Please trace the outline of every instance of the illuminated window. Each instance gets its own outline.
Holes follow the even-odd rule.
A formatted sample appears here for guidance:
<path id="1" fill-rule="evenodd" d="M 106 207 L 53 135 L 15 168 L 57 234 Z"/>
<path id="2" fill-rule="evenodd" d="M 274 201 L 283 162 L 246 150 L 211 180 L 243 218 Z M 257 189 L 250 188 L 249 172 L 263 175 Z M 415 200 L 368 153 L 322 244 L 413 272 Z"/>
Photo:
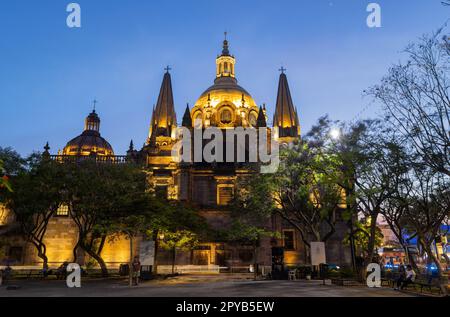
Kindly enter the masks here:
<path id="1" fill-rule="evenodd" d="M 194 119 L 194 127 L 197 128 L 201 128 L 202 126 L 202 114 L 203 113 L 199 112 L 195 114 Z"/>
<path id="2" fill-rule="evenodd" d="M 231 110 L 226 108 L 227 109 L 222 110 L 220 114 L 220 119 L 221 123 L 226 124 L 228 124 L 232 122 L 232 114 Z"/>
<path id="3" fill-rule="evenodd" d="M 60 204 L 60 205 L 57 210 L 56 215 L 57 216 L 68 216 L 69 214 L 69 210 L 68 205 L 64 204 Z"/>
<path id="4" fill-rule="evenodd" d="M 287 250 L 295 250 L 295 234 L 294 230 L 283 230 L 283 245 L 286 251 Z"/>
<path id="5" fill-rule="evenodd" d="M 234 191 L 233 190 L 233 185 L 218 185 L 217 190 L 217 204 L 222 206 L 227 205 L 230 203 L 233 198 Z"/>
<path id="6" fill-rule="evenodd" d="M 8 213 L 6 207 L 2 204 L 0 204 L 0 226 L 5 225 L 7 223 L 8 217 Z"/>
<path id="7" fill-rule="evenodd" d="M 252 127 L 256 127 L 257 123 L 257 118 L 256 113 L 252 111 L 249 115 L 249 123 Z"/>

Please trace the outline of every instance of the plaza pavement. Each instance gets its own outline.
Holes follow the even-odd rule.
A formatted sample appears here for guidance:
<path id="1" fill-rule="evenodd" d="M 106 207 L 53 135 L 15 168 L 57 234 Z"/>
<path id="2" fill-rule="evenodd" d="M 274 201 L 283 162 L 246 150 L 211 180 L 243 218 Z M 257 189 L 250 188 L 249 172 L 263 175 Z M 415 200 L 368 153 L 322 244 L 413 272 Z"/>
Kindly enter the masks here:
<path id="1" fill-rule="evenodd" d="M 14 290 L 7 290 L 6 286 L 0 286 L 0 297 L 22 297 L 26 296 L 37 297 L 80 297 L 84 296 L 91 297 L 405 297 L 414 296 L 413 294 L 396 291 L 388 288 L 370 288 L 363 286 L 347 286 L 323 285 L 323 281 L 307 281 L 303 280 L 293 281 L 254 281 L 247 279 L 224 278 L 220 276 L 183 276 L 161 281 L 150 281 L 142 283 L 136 287 L 129 288 L 126 280 L 92 280 L 82 281 L 82 287 L 70 289 L 66 287 L 65 281 L 48 280 L 42 281 L 28 281 L 24 280 L 10 281 L 9 285 L 19 286 Z"/>

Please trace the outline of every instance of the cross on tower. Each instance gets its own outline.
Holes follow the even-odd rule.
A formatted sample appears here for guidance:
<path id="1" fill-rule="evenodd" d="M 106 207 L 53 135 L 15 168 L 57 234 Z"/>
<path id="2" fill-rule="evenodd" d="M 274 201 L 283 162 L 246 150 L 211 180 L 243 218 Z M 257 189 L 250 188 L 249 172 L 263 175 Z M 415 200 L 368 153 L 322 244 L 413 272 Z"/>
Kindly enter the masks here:
<path id="1" fill-rule="evenodd" d="M 167 65 L 167 67 L 165 69 L 166 72 L 168 73 L 171 69 L 169 65 Z"/>
<path id="2" fill-rule="evenodd" d="M 283 74 L 284 74 L 286 70 L 283 66 L 278 70 Z"/>
<path id="3" fill-rule="evenodd" d="M 227 40 L 227 31 L 225 31 L 224 34 L 225 40 Z"/>
<path id="4" fill-rule="evenodd" d="M 95 113 L 96 108 L 96 104 L 99 102 L 95 99 L 93 101 L 93 109 Z"/>

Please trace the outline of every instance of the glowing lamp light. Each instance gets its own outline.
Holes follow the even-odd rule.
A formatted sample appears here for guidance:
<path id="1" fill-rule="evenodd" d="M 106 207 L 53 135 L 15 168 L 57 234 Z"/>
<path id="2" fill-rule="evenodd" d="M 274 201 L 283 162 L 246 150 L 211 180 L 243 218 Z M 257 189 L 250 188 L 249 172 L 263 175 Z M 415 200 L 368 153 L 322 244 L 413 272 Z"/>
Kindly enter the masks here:
<path id="1" fill-rule="evenodd" d="M 337 140 L 340 138 L 341 133 L 339 129 L 338 128 L 334 128 L 330 131 L 330 135 L 332 139 Z"/>

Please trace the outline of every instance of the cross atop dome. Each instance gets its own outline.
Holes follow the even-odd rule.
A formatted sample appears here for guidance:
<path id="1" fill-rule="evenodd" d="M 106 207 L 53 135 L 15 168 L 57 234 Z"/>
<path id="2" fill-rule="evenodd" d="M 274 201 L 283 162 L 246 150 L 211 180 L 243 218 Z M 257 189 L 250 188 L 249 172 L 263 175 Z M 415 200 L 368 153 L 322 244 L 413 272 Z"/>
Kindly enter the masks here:
<path id="1" fill-rule="evenodd" d="M 222 52 L 222 56 L 228 56 L 230 55 L 229 50 L 227 36 L 228 32 L 226 31 L 225 30 L 224 35 L 223 48 Z"/>

